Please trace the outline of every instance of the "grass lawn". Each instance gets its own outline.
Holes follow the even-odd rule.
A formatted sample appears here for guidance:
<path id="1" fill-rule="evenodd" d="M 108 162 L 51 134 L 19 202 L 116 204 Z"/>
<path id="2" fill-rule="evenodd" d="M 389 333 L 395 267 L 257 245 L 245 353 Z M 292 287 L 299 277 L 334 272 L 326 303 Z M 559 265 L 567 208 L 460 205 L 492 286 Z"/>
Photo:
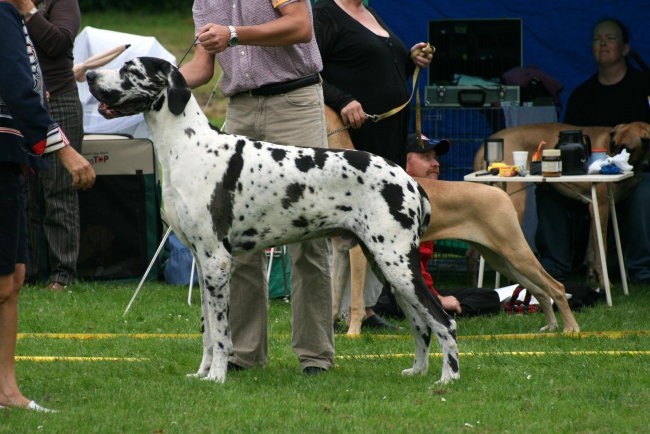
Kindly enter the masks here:
<path id="1" fill-rule="evenodd" d="M 389 334 L 366 334 L 355 340 L 336 335 L 336 369 L 312 378 L 301 374 L 299 365 L 290 347 L 290 315 L 288 303 L 281 299 L 270 301 L 269 364 L 264 368 L 231 374 L 224 385 L 185 377 L 197 369 L 201 356 L 199 295 L 194 291 L 193 306 L 186 305 L 187 288 L 154 282 L 146 283 L 128 315 L 122 314 L 138 282 L 89 282 L 76 284 L 60 295 L 46 292 L 37 287 L 26 287 L 21 296 L 17 370 L 24 393 L 60 413 L 48 415 L 18 410 L 0 410 L 0 433 L 45 432 L 113 433 L 274 432 L 281 433 L 342 432 L 369 433 L 380 432 L 538 432 L 542 433 L 575 432 L 645 432 L 650 404 L 650 287 L 631 286 L 629 296 L 623 296 L 620 287 L 615 287 L 613 308 L 601 304 L 575 313 L 583 333 L 572 335 L 535 333 L 544 324 L 543 315 L 478 317 L 458 320 L 461 379 L 450 385 L 437 385 L 441 364 L 437 343 L 433 342 L 430 371 L 426 376 L 404 377 L 399 373 L 413 362 L 413 341 L 406 329 Z"/>

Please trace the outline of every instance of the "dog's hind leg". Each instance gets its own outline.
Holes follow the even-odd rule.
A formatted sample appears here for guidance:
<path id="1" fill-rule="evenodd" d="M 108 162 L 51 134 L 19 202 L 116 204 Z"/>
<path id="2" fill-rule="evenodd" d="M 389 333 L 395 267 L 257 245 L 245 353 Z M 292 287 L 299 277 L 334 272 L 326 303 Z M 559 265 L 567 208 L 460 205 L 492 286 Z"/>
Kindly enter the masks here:
<path id="1" fill-rule="evenodd" d="M 411 326 L 411 331 L 415 341 L 415 358 L 413 367 L 402 371 L 403 375 L 411 376 L 426 373 L 428 369 L 431 336 L 434 332 L 441 349 L 443 362 L 440 383 L 446 383 L 459 377 L 459 363 L 455 321 L 444 311 L 440 302 L 429 290 L 424 281 L 420 271 L 419 258 L 419 251 L 416 247 L 409 257 L 411 276 L 409 280 L 392 275 L 387 268 L 384 275 L 392 287 L 398 304 L 404 313 Z"/>
<path id="2" fill-rule="evenodd" d="M 532 253 L 527 254 L 528 250 L 517 249 L 513 250 L 507 247 L 502 247 L 499 251 L 495 251 L 485 246 L 474 244 L 475 248 L 480 252 L 491 266 L 504 275 L 528 289 L 536 297 L 545 316 L 547 323 L 540 331 L 555 331 L 558 327 L 557 320 L 550 301 L 552 297 L 561 315 L 565 332 L 576 332 L 580 330 L 567 301 L 565 292 L 562 284 L 551 277 L 543 268 Z"/>

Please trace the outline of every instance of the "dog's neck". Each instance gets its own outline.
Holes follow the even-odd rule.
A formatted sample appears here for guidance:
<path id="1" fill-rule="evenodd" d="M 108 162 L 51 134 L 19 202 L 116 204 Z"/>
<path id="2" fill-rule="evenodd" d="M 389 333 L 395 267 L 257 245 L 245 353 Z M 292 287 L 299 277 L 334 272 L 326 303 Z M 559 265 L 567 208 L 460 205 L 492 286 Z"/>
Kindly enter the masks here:
<path id="1" fill-rule="evenodd" d="M 143 113 L 155 145 L 168 146 L 166 145 L 177 146 L 180 144 L 172 143 L 167 144 L 167 137 L 174 137 L 174 134 L 170 134 L 169 131 L 183 131 L 187 134 L 191 134 L 190 128 L 196 131 L 204 130 L 209 128 L 209 123 L 207 118 L 201 109 L 195 97 L 192 95 L 188 101 L 183 112 L 178 115 L 171 113 L 164 102 L 163 107 L 158 110 L 149 110 Z"/>

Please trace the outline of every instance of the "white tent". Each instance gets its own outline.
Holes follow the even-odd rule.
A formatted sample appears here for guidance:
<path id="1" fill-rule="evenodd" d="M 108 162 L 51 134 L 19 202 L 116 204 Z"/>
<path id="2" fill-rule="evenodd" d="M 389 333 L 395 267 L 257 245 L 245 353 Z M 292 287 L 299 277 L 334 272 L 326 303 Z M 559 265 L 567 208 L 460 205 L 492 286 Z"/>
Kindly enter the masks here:
<path id="1" fill-rule="evenodd" d="M 160 44 L 155 38 L 89 27 L 85 27 L 76 37 L 73 52 L 75 63 L 80 63 L 92 56 L 109 50 L 119 45 L 129 44 L 131 46 L 102 68 L 111 69 L 117 69 L 125 62 L 136 57 L 145 56 L 158 57 L 176 63 L 175 57 Z M 87 82 L 80 82 L 78 85 L 80 97 L 84 110 L 84 127 L 86 134 L 98 133 L 107 134 L 128 134 L 137 138 L 150 137 L 142 115 L 137 115 L 107 120 L 97 112 L 98 101 L 89 93 Z"/>

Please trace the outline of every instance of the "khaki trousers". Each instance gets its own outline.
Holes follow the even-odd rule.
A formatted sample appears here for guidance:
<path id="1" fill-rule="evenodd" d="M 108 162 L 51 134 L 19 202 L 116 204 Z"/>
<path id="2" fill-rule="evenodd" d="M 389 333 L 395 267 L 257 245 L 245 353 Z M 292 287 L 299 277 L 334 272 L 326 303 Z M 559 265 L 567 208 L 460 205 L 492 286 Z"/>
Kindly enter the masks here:
<path id="1" fill-rule="evenodd" d="M 334 350 L 331 304 L 331 294 L 328 245 L 325 238 L 288 245 L 291 264 L 292 347 L 298 358 L 302 368 L 313 366 L 327 369 L 333 366 Z M 327 147 L 326 126 L 323 108 L 322 86 L 318 84 L 294 90 L 285 94 L 263 97 L 240 94 L 231 98 L 228 104 L 224 131 L 278 144 L 317 147 Z M 266 279 L 266 259 L 263 252 L 255 252 L 233 257 L 230 299 L 230 323 L 235 355 L 229 360 L 243 367 L 264 366 L 268 358 L 268 283 Z"/>

